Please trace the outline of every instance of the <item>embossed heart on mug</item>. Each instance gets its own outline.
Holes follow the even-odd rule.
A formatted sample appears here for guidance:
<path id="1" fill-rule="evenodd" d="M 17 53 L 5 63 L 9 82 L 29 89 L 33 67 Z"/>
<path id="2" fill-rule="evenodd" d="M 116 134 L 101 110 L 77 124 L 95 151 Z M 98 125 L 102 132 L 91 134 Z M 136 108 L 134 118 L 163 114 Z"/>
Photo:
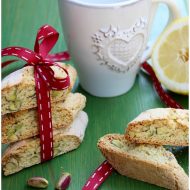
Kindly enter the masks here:
<path id="1" fill-rule="evenodd" d="M 98 32 L 96 32 L 92 37 L 93 43 L 93 47 L 95 50 L 93 53 L 97 55 L 97 59 L 101 64 L 102 65 L 107 65 L 109 69 L 110 69 L 117 72 L 126 72 L 131 68 L 138 63 L 139 63 L 139 59 L 142 55 L 142 51 L 144 46 L 144 42 L 146 39 L 147 34 L 145 28 L 146 30 L 147 23 L 146 19 L 142 18 L 139 18 L 130 28 L 122 29 L 118 26 L 109 25 L 111 26 L 102 27 Z"/>
<path id="2" fill-rule="evenodd" d="M 118 39 L 113 39 L 113 42 L 112 40 L 107 48 L 107 51 L 109 59 L 113 61 L 115 66 L 116 63 L 123 67 L 128 67 L 131 62 L 135 59 L 140 52 L 141 51 L 144 39 L 144 37 L 142 34 L 138 34 L 134 36 L 131 39 L 127 40 L 120 38 L 122 39 L 116 38 Z"/>

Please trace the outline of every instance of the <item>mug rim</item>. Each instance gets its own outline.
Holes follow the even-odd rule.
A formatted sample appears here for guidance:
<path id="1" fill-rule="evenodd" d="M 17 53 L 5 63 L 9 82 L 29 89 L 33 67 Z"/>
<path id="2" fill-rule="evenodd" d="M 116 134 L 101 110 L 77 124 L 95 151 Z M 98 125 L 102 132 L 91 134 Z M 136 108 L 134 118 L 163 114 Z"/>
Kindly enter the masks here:
<path id="1" fill-rule="evenodd" d="M 141 0 L 126 0 L 121 2 L 107 3 L 109 4 L 105 3 L 95 3 L 85 2 L 81 0 L 63 0 L 63 1 L 77 5 L 87 7 L 105 8 L 111 8 L 120 7 L 132 4 L 137 2 Z"/>

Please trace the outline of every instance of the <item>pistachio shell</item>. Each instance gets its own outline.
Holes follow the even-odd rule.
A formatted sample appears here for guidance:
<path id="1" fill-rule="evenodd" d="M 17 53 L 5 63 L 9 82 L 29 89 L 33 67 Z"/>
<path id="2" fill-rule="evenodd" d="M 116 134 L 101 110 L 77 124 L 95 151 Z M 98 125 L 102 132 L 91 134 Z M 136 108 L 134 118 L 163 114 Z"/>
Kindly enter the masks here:
<path id="1" fill-rule="evenodd" d="M 59 190 L 66 190 L 70 184 L 71 180 L 71 174 L 66 172 L 64 172 L 59 179 L 58 184 L 57 182 L 56 189 Z"/>

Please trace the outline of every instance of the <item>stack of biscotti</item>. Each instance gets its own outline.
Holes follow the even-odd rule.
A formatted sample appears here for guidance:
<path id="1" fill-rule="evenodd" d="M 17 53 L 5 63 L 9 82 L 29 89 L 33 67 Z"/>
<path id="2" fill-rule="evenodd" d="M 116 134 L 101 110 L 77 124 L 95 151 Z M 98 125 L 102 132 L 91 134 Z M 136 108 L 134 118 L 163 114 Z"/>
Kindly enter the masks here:
<path id="1" fill-rule="evenodd" d="M 115 134 L 108 134 L 98 140 L 98 146 L 102 153 L 108 161 L 120 174 L 143 181 L 173 190 L 188 190 L 188 177 L 181 166 L 177 162 L 173 154 L 165 149 L 162 145 L 181 146 L 188 146 L 189 115 L 188 110 L 175 109 L 169 108 L 150 109 L 141 114 L 131 122 L 128 125 L 125 135 Z"/>
<path id="2" fill-rule="evenodd" d="M 40 164 L 40 145 L 38 121 L 38 116 L 36 98 L 34 75 L 33 67 L 28 66 L 10 74 L 2 80 L 2 144 L 10 144 L 3 154 L 2 161 L 2 167 L 5 175 L 9 175 L 36 164 Z M 88 116 L 83 110 L 86 103 L 86 97 L 79 93 L 72 93 L 71 91 L 76 80 L 77 75 L 76 71 L 72 66 L 61 63 L 57 64 L 67 70 L 70 78 L 71 84 L 68 89 L 57 91 L 52 90 L 50 93 L 51 99 L 52 122 L 53 134 L 53 155 L 54 157 L 75 149 L 79 146 L 83 139 L 88 120 Z M 67 75 L 60 67 L 52 66 L 56 78 L 63 78 Z"/>

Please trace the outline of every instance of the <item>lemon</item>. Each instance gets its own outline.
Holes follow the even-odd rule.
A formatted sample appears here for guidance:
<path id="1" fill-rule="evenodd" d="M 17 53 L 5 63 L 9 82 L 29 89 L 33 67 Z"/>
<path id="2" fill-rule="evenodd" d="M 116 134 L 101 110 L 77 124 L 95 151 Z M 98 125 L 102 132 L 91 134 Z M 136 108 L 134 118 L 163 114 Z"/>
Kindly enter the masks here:
<path id="1" fill-rule="evenodd" d="M 189 88 L 188 90 L 189 84 L 189 37 L 188 33 L 189 29 L 188 22 L 188 17 L 178 19 L 169 25 L 160 36 L 156 42 L 153 48 L 152 55 L 152 64 L 157 77 L 164 86 L 168 89 L 174 92 L 181 94 L 188 94 Z"/>

